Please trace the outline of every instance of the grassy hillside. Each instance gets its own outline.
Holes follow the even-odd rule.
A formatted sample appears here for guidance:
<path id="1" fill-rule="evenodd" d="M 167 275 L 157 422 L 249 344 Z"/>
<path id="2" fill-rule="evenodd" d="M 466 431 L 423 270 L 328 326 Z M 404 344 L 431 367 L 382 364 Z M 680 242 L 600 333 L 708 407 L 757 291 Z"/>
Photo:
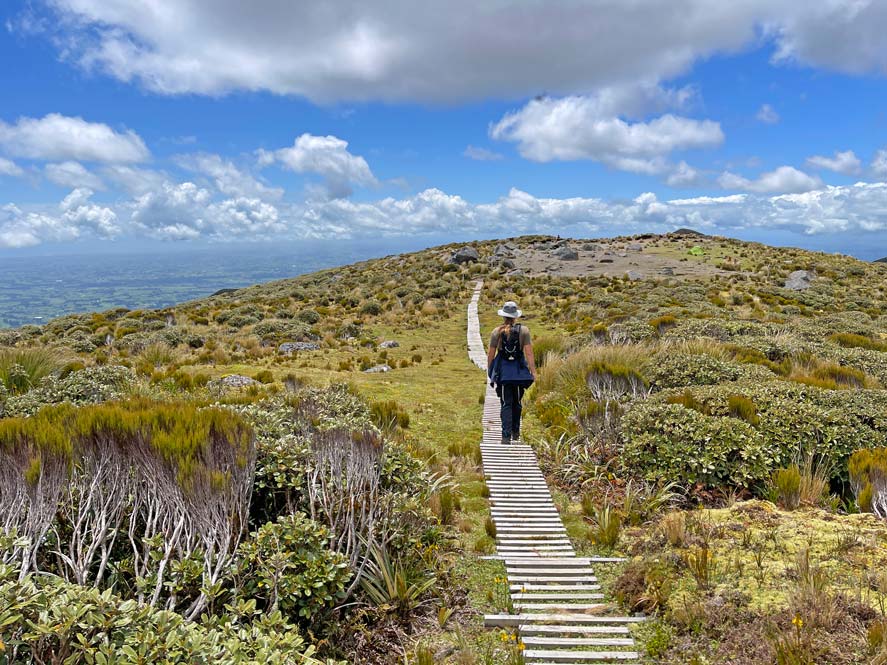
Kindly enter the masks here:
<path id="1" fill-rule="evenodd" d="M 37 616 L 39 604 L 64 595 L 73 605 L 103 604 L 95 616 L 123 616 L 137 599 L 149 609 L 112 638 L 109 654 L 126 654 L 168 609 L 195 621 L 167 629 L 189 648 L 175 662 L 214 661 L 239 630 L 248 632 L 239 662 L 270 661 L 293 653 L 358 662 L 517 663 L 520 651 L 481 629 L 482 612 L 506 609 L 499 564 L 478 558 L 493 551 L 479 453 L 482 376 L 466 358 L 465 307 L 476 279 L 485 279 L 480 316 L 485 335 L 497 322 L 495 311 L 502 300 L 517 299 L 534 336 L 542 373 L 527 399 L 525 438 L 536 446 L 575 544 L 583 552 L 625 554 L 628 565 L 599 572 L 615 601 L 652 617 L 637 633 L 649 663 L 859 663 L 880 657 L 887 632 L 887 581 L 880 573 L 887 533 L 879 517 L 887 466 L 878 450 L 887 444 L 887 264 L 685 233 L 583 241 L 538 237 L 471 243 L 478 260 L 450 263 L 455 244 L 228 292 L 158 311 L 111 311 L 62 317 L 43 325 L 0 331 L 0 453 L 9 471 L 0 494 L 0 523 L 16 527 L 0 545 L 0 594 L 19 610 L 0 611 L 0 641 L 24 654 L 98 649 L 69 640 L 63 619 Z M 101 464 L 103 445 L 120 451 L 118 474 L 137 474 L 160 468 L 179 503 L 112 492 L 114 474 Z M 221 506 L 248 503 L 246 524 L 208 519 L 176 533 L 175 526 L 195 487 Z M 230 456 L 231 443 L 210 424 L 221 410 L 236 419 L 225 428 L 252 432 L 246 452 Z M 80 528 L 110 519 L 154 540 L 149 548 L 112 539 L 110 529 Z M 97 405 L 111 402 L 144 418 L 123 428 Z M 38 521 L 24 516 L 34 505 L 33 487 L 56 487 Z M 82 619 L 81 631 L 99 644 L 97 624 Z M 99 511 L 83 500 L 98 487 L 102 507 Z M 146 530 L 156 514 L 168 515 L 168 525 Z M 234 481 L 245 476 L 253 484 L 245 496 Z M 73 403 L 77 426 L 66 410 L 48 405 Z M 368 507 L 371 520 L 343 507 Z M 69 476 L 80 491 L 62 491 Z"/>

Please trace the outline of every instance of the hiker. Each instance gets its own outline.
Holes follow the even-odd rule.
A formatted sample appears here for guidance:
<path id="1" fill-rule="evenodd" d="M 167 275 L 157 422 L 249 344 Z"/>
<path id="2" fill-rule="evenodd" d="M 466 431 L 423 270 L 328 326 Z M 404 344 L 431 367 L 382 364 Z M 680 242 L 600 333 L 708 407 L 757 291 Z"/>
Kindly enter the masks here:
<path id="1" fill-rule="evenodd" d="M 501 408 L 502 444 L 520 443 L 520 432 L 522 407 L 521 402 L 525 390 L 532 384 L 536 377 L 536 370 L 530 332 L 526 326 L 516 322 L 523 314 L 514 301 L 507 301 L 497 313 L 503 317 L 503 323 L 492 332 L 488 353 L 488 374 L 500 400 Z"/>

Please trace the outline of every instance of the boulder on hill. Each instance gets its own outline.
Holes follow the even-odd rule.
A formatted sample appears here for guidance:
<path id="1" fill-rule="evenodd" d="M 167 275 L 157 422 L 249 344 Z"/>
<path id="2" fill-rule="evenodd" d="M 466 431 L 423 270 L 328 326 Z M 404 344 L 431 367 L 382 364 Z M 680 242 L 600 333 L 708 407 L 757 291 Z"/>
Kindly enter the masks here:
<path id="1" fill-rule="evenodd" d="M 221 384 L 226 387 L 233 387 L 238 388 L 245 387 L 258 383 L 253 378 L 241 375 L 234 374 L 223 377 L 220 381 Z"/>
<path id="2" fill-rule="evenodd" d="M 453 253 L 450 259 L 450 263 L 459 265 L 478 261 L 480 257 L 478 252 L 474 247 L 468 246 L 464 246 Z"/>
<path id="3" fill-rule="evenodd" d="M 385 364 L 381 364 L 364 370 L 364 373 L 383 373 L 388 372 L 392 370 L 391 366 Z"/>
<path id="4" fill-rule="evenodd" d="M 632 270 L 626 271 L 626 277 L 631 281 L 638 281 L 644 278 L 642 273 Z"/>
<path id="5" fill-rule="evenodd" d="M 387 340 L 389 341 L 384 341 L 379 345 L 381 349 L 382 348 L 387 349 L 392 348 L 396 348 L 400 346 L 398 342 L 393 340 Z"/>
<path id="6" fill-rule="evenodd" d="M 552 256 L 562 261 L 573 261 L 579 259 L 579 255 L 577 251 L 567 246 L 561 246 L 552 252 Z"/>
<path id="7" fill-rule="evenodd" d="M 319 350 L 321 346 L 315 342 L 285 342 L 278 347 L 278 352 L 285 355 L 291 355 L 293 352 Z"/>
<path id="8" fill-rule="evenodd" d="M 240 289 L 230 288 L 223 288 L 211 294 L 210 297 L 212 297 L 229 294 L 237 292 Z"/>
<path id="9" fill-rule="evenodd" d="M 807 289 L 811 287 L 813 281 L 817 277 L 814 271 L 799 270 L 791 273 L 785 281 L 784 288 L 797 291 Z"/>
<path id="10" fill-rule="evenodd" d="M 513 248 L 510 248 L 503 244 L 498 244 L 494 250 L 494 255 L 498 257 L 506 257 L 511 255 L 513 251 Z"/>
<path id="11" fill-rule="evenodd" d="M 596 252 L 600 249 L 599 248 L 596 244 L 592 243 L 584 243 L 581 247 L 582 251 L 592 252 Z"/>
<path id="12" fill-rule="evenodd" d="M 630 243 L 627 248 L 629 251 L 638 252 L 643 251 L 643 245 L 639 243 Z"/>

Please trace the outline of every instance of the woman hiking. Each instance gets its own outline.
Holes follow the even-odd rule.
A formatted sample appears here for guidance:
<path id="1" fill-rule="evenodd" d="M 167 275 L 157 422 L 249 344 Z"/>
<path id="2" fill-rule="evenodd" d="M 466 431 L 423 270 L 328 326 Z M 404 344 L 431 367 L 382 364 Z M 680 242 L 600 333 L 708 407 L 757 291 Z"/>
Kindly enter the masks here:
<path id="1" fill-rule="evenodd" d="M 536 370 L 530 332 L 526 326 L 516 322 L 523 314 L 514 301 L 507 301 L 497 313 L 503 317 L 503 323 L 493 331 L 490 341 L 488 353 L 488 374 L 501 402 L 502 444 L 520 443 L 520 433 L 522 406 L 521 401 L 525 390 L 532 384 L 536 377 Z"/>

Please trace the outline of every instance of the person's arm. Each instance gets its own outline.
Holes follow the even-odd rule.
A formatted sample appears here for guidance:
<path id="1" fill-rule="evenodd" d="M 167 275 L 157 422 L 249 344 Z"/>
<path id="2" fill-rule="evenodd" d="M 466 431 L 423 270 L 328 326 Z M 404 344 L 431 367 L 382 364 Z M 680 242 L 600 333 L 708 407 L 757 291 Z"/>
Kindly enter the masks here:
<path id="1" fill-rule="evenodd" d="M 535 361 L 532 344 L 526 344 L 523 348 L 524 356 L 527 362 L 528 367 L 534 379 L 536 379 L 536 370 Z"/>
<path id="2" fill-rule="evenodd" d="M 487 360 L 487 365 L 488 373 L 491 366 L 495 357 L 497 352 L 498 342 L 498 328 L 492 332 L 489 344 Z"/>
<path id="3" fill-rule="evenodd" d="M 536 370 L 534 353 L 533 352 L 532 341 L 529 329 L 523 327 L 522 332 L 524 337 L 523 342 L 523 353 L 529 370 L 535 381 L 536 377 Z"/>

